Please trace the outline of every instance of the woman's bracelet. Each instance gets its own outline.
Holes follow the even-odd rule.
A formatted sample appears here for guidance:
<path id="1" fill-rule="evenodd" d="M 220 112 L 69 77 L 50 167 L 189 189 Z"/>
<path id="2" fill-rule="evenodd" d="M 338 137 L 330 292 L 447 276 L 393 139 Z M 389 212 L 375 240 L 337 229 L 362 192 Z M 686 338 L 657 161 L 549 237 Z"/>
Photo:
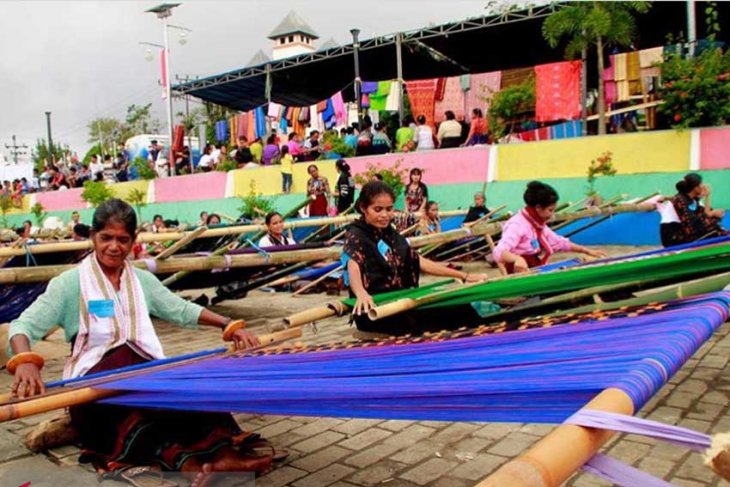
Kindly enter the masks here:
<path id="1" fill-rule="evenodd" d="M 225 327 L 223 331 L 223 340 L 228 342 L 233 340 L 233 336 L 235 332 L 241 329 L 245 328 L 245 320 L 237 320 L 230 321 Z"/>
<path id="2" fill-rule="evenodd" d="M 15 355 L 9 359 L 6 365 L 8 372 L 13 376 L 18 366 L 27 363 L 31 363 L 35 365 L 38 369 L 42 369 L 44 365 L 44 358 L 39 354 L 35 352 L 22 352 Z"/>

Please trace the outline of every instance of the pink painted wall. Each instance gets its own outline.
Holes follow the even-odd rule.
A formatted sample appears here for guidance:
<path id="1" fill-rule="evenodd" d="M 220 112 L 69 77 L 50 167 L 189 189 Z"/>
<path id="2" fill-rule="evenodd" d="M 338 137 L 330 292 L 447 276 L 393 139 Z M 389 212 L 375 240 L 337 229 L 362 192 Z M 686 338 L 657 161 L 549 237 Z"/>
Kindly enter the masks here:
<path id="1" fill-rule="evenodd" d="M 82 188 L 75 188 L 73 189 L 49 192 L 35 193 L 36 202 L 42 204 L 45 209 L 51 211 L 61 211 L 74 210 L 86 208 L 86 203 L 81 197 L 83 190 Z"/>
<path id="2" fill-rule="evenodd" d="M 730 127 L 724 127 L 720 128 L 700 129 L 700 168 L 704 170 L 722 169 L 726 169 L 730 168 Z"/>
<path id="3" fill-rule="evenodd" d="M 443 149 L 427 151 L 352 158 L 348 160 L 354 175 L 367 170 L 368 163 L 388 167 L 393 165 L 398 159 L 402 159 L 402 166 L 408 168 L 418 167 L 425 171 L 424 178 L 424 183 L 450 184 L 480 182 L 486 182 L 489 164 L 489 147 L 477 147 L 465 149 Z"/>
<path id="4" fill-rule="evenodd" d="M 212 172 L 199 174 L 180 176 L 173 178 L 159 178 L 154 181 L 155 197 L 155 202 L 172 202 L 197 200 L 220 199 L 225 197 L 227 172 Z"/>

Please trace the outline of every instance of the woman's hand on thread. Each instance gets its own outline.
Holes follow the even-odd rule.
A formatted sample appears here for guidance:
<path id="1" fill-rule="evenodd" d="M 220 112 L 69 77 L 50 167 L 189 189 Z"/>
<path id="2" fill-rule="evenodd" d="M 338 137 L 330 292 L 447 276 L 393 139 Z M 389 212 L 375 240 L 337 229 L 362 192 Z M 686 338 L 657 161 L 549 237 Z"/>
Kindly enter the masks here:
<path id="1" fill-rule="evenodd" d="M 585 249 L 585 254 L 595 258 L 605 258 L 609 256 L 605 253 L 605 252 L 588 248 Z"/>
<path id="2" fill-rule="evenodd" d="M 32 363 L 24 363 L 17 366 L 15 373 L 11 391 L 12 397 L 25 398 L 45 393 L 45 386 L 41 377 L 39 367 Z"/>
<path id="3" fill-rule="evenodd" d="M 355 305 L 353 309 L 353 314 L 356 315 L 367 314 L 369 310 L 375 308 L 376 306 L 372 297 L 366 292 L 356 295 L 356 301 Z"/>
<path id="4" fill-rule="evenodd" d="M 234 345 L 237 350 L 243 350 L 256 347 L 261 344 L 257 336 L 250 332 L 244 329 L 240 329 L 233 332 L 232 338 Z"/>

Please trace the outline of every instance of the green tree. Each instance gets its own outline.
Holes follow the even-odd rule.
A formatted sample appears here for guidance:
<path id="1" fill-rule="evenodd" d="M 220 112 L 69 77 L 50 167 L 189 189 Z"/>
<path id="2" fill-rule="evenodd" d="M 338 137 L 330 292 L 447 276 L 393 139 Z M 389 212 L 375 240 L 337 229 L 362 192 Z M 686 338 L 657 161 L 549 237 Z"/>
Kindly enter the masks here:
<path id="1" fill-rule="evenodd" d="M 127 139 L 124 137 L 125 131 L 125 124 L 118 119 L 101 117 L 90 121 L 88 125 L 89 132 L 88 143 L 98 145 L 102 153 L 113 153 L 119 142 Z"/>
<path id="2" fill-rule="evenodd" d="M 111 187 L 100 181 L 98 182 L 88 180 L 84 182 L 83 191 L 81 195 L 82 199 L 95 208 L 99 206 L 106 201 L 114 197 L 115 193 Z"/>
<path id="3" fill-rule="evenodd" d="M 147 196 L 146 192 L 137 188 L 132 188 L 134 189 L 130 190 L 125 199 L 128 203 L 134 206 L 137 212 L 138 220 L 139 225 L 143 221 L 142 210 L 147 204 Z"/>
<path id="4" fill-rule="evenodd" d="M 513 132 L 516 124 L 529 113 L 534 112 L 535 104 L 535 80 L 532 78 L 518 85 L 512 85 L 494 94 L 488 112 L 489 123 L 492 133 L 495 138 L 500 138 Z"/>
<path id="5" fill-rule="evenodd" d="M 650 7 L 650 2 L 642 1 L 611 2 L 597 1 L 583 1 L 579 2 L 569 2 L 546 19 L 542 27 L 543 36 L 552 47 L 557 47 L 562 38 L 568 38 L 564 53 L 569 60 L 579 56 L 583 49 L 594 47 L 597 57 L 599 134 L 606 134 L 604 85 L 601 81 L 604 68 L 604 49 L 613 46 L 622 47 L 629 46 L 632 42 L 635 30 L 634 14 L 646 13 Z"/>
<path id="6" fill-rule="evenodd" d="M 152 118 L 151 113 L 152 102 L 142 106 L 135 105 L 135 104 L 128 106 L 127 110 L 127 114 L 124 125 L 124 140 L 135 135 L 144 134 L 155 134 L 160 132 L 160 121 Z"/>
<path id="7" fill-rule="evenodd" d="M 30 208 L 30 212 L 34 215 L 35 222 L 38 227 L 42 227 L 44 221 L 47 216 L 47 212 L 45 211 L 45 207 L 40 203 L 36 203 Z"/>
<path id="8" fill-rule="evenodd" d="M 34 166 L 39 172 L 43 171 L 45 162 L 52 163 L 54 159 L 56 161 L 63 159 L 64 150 L 59 144 L 53 144 L 52 150 L 53 154 L 53 157 L 49 157 L 49 150 L 48 145 L 45 139 L 37 139 L 36 144 L 32 151 Z"/>

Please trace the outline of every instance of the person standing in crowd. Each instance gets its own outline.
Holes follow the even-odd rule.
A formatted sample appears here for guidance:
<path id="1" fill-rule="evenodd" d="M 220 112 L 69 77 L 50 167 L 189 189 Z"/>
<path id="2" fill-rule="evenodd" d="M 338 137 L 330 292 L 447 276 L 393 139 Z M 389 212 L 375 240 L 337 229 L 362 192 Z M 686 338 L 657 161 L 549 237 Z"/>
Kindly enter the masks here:
<path id="1" fill-rule="evenodd" d="M 51 166 L 50 171 L 50 177 L 51 175 L 50 184 L 50 190 L 58 190 L 62 188 L 62 187 L 68 189 L 68 184 L 65 177 L 61 171 L 55 166 Z"/>
<path id="2" fill-rule="evenodd" d="M 207 220 L 209 215 L 207 211 L 203 211 L 199 214 L 200 219 L 196 224 L 196 226 L 202 226 L 207 224 Z"/>
<path id="3" fill-rule="evenodd" d="M 472 110 L 470 127 L 466 142 L 462 145 L 467 145 L 488 144 L 488 133 L 487 122 L 480 108 L 475 108 Z"/>
<path id="4" fill-rule="evenodd" d="M 80 215 L 78 211 L 73 211 L 71 215 L 71 221 L 67 224 L 67 229 L 70 233 L 76 225 L 81 224 L 80 217 Z"/>
<path id="5" fill-rule="evenodd" d="M 490 212 L 485 205 L 485 195 L 481 192 L 477 192 L 474 196 L 474 205 L 470 207 L 466 216 L 463 223 L 467 223 L 478 220 Z"/>
<path id="6" fill-rule="evenodd" d="M 372 128 L 372 123 L 369 117 L 365 117 L 367 118 L 363 119 L 362 128 L 359 133 L 357 137 L 357 141 L 356 154 L 358 156 L 368 155 L 372 154 L 373 135 Z"/>
<path id="7" fill-rule="evenodd" d="M 418 213 L 423 211 L 428 200 L 428 188 L 422 181 L 422 170 L 418 168 L 412 168 L 409 174 L 409 182 L 405 189 L 406 211 L 409 213 Z"/>
<path id="8" fill-rule="evenodd" d="M 355 185 L 355 181 L 351 174 L 351 170 L 349 164 L 343 159 L 339 159 L 336 163 L 336 168 L 339 174 L 335 192 L 335 196 L 337 197 L 337 208 L 338 214 L 342 213 L 352 206 L 354 201 Z"/>
<path id="9" fill-rule="evenodd" d="M 396 148 L 397 152 L 408 152 L 413 150 L 415 144 L 414 139 L 414 130 L 411 126 L 413 121 L 413 117 L 409 115 L 402 120 L 401 127 L 399 127 L 395 134 Z"/>
<path id="10" fill-rule="evenodd" d="M 152 140 L 150 145 L 148 149 L 148 159 L 150 167 L 155 167 L 158 159 L 162 151 L 162 147 L 159 145 L 157 140 Z"/>
<path id="11" fill-rule="evenodd" d="M 263 145 L 260 137 L 256 137 L 254 141 L 250 146 L 250 150 L 253 158 L 253 162 L 260 164 L 262 159 L 263 151 Z"/>
<path id="12" fill-rule="evenodd" d="M 253 161 L 253 157 L 250 149 L 248 143 L 248 139 L 244 136 L 239 136 L 237 142 L 237 147 L 233 155 L 234 160 L 238 169 L 241 169 L 245 167 L 245 165 Z"/>
<path id="13" fill-rule="evenodd" d="M 438 138 L 440 148 L 447 148 L 460 147 L 462 128 L 460 123 L 456 121 L 455 115 L 453 111 L 449 110 L 445 112 L 445 119 L 439 126 L 437 134 L 437 140 Z"/>
<path id="14" fill-rule="evenodd" d="M 197 166 L 199 171 L 204 172 L 211 172 L 214 168 L 214 162 L 213 158 L 211 154 L 211 143 L 205 146 L 202 154 Z"/>
<path id="15" fill-rule="evenodd" d="M 267 234 L 260 239 L 257 246 L 264 248 L 269 247 L 295 245 L 296 241 L 291 237 L 284 236 L 284 220 L 281 214 L 275 211 L 268 213 L 265 217 L 265 224 L 267 228 Z"/>
<path id="16" fill-rule="evenodd" d="M 428 201 L 426 204 L 419 220 L 418 231 L 418 235 L 427 235 L 441 232 L 441 225 L 438 213 L 439 209 L 438 203 L 434 201 Z"/>
<path id="17" fill-rule="evenodd" d="M 281 156 L 280 160 L 282 180 L 282 190 L 284 194 L 290 194 L 293 182 L 293 159 L 289 151 L 288 145 L 281 146 Z"/>
<path id="18" fill-rule="evenodd" d="M 572 243 L 570 240 L 555 233 L 547 224 L 553 217 L 559 197 L 557 191 L 550 186 L 539 181 L 533 181 L 528 184 L 523 196 L 526 206 L 508 221 L 504 226 L 501 239 L 492 253 L 496 262 L 503 263 L 508 274 L 526 272 L 531 268 L 546 264 L 553 253 L 559 251 L 582 253 L 596 258 L 605 257 L 605 253 Z"/>
<path id="19" fill-rule="evenodd" d="M 291 132 L 288 136 L 288 140 L 286 146 L 287 144 L 289 154 L 293 159 L 294 161 L 298 161 L 301 154 L 302 149 L 301 148 L 301 144 L 299 135 L 295 132 Z"/>
<path id="20" fill-rule="evenodd" d="M 320 176 L 316 165 L 309 165 L 307 171 L 310 176 L 307 185 L 307 193 L 309 197 L 314 196 L 314 200 L 309 205 L 309 216 L 327 216 L 328 213 L 329 201 L 331 193 L 329 183 L 326 177 Z"/>
<path id="21" fill-rule="evenodd" d="M 384 154 L 390 152 L 392 148 L 391 142 L 386 132 L 386 127 L 381 123 L 376 123 L 374 127 L 375 128 L 375 132 L 373 136 L 372 147 L 372 154 Z"/>
<path id="22" fill-rule="evenodd" d="M 345 129 L 345 134 L 344 141 L 345 145 L 355 150 L 357 149 L 357 137 L 354 127 L 350 126 Z"/>
<path id="23" fill-rule="evenodd" d="M 274 135 L 270 135 L 267 139 L 266 145 L 263 150 L 262 157 L 262 165 L 270 165 L 276 163 L 281 155 L 279 146 L 276 143 L 276 139 Z"/>
<path id="24" fill-rule="evenodd" d="M 726 235 L 730 233 L 719 225 L 725 214 L 723 210 L 712 208 L 711 197 L 711 188 L 703 183 L 702 177 L 695 173 L 688 173 L 683 179 L 676 183 L 677 194 L 669 200 L 670 204 L 665 206 L 662 212 L 662 222 L 660 226 L 660 234 L 662 245 L 666 247 L 688 243 L 707 238 Z M 700 201 L 704 199 L 704 207 Z"/>
<path id="25" fill-rule="evenodd" d="M 417 118 L 418 125 L 415 130 L 413 140 L 416 145 L 416 150 L 418 151 L 434 149 L 435 147 L 434 136 L 432 128 L 426 123 L 426 119 L 424 115 L 419 115 Z"/>
<path id="26" fill-rule="evenodd" d="M 89 165 L 90 175 L 92 181 L 102 181 L 104 173 L 104 165 L 99 160 L 97 155 L 91 155 L 91 161 Z"/>
<path id="27" fill-rule="evenodd" d="M 79 164 L 79 170 L 77 171 L 77 175 L 76 179 L 78 187 L 82 187 L 85 182 L 92 179 L 91 176 L 91 172 L 86 164 Z"/>
<path id="28" fill-rule="evenodd" d="M 321 153 L 321 149 L 319 139 L 320 132 L 316 130 L 312 130 L 309 137 L 303 144 L 302 147 L 302 154 L 300 158 L 301 161 L 312 161 L 316 160 Z"/>

